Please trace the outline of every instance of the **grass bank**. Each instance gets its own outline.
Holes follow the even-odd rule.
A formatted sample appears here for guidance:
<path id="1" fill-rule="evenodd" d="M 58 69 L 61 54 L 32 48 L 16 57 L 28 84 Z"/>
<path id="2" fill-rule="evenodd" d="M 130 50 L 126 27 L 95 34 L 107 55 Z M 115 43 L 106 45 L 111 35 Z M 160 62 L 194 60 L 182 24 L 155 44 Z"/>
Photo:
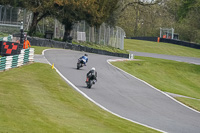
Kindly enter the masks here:
<path id="1" fill-rule="evenodd" d="M 148 41 L 137 40 L 131 39 L 125 39 L 124 46 L 125 49 L 128 50 L 140 52 L 155 53 L 160 54 L 173 55 L 180 56 L 195 57 L 200 58 L 200 49 L 196 49 L 188 47 L 177 45 L 176 44 L 164 43 L 160 42 L 160 43 Z"/>
<path id="2" fill-rule="evenodd" d="M 83 42 L 79 43 L 77 42 L 73 42 L 73 44 L 75 44 L 85 46 L 92 48 L 103 50 L 115 53 L 124 53 L 128 54 L 129 53 L 125 50 L 122 50 L 118 48 L 113 47 L 106 45 L 101 45 L 88 42 Z"/>
<path id="3" fill-rule="evenodd" d="M 92 48 L 103 50 L 115 53 L 123 53 L 127 54 L 129 53 L 125 50 L 120 50 L 120 49 L 108 46 L 100 45 L 89 43 L 81 43 L 73 42 L 73 44 L 75 44 L 85 46 Z M 44 47 L 36 46 L 32 46 L 30 47 L 35 48 L 35 54 L 41 54 L 44 49 L 49 49 L 52 47 Z"/>
<path id="4" fill-rule="evenodd" d="M 0 132 L 4 133 L 5 132 L 13 133 L 13 132 L 44 133 L 64 133 L 62 132 L 71 133 L 123 133 L 144 132 L 153 133 L 158 131 L 153 130 L 131 122 L 124 120 L 113 115 L 103 110 L 91 102 L 76 91 L 67 85 L 65 81 L 60 77 L 54 69 L 52 70 L 50 65 L 39 63 L 33 63 L 22 67 L 16 68 L 6 71 L 0 73 Z"/>
<path id="5" fill-rule="evenodd" d="M 35 46 L 31 46 L 31 48 L 34 48 L 35 52 L 34 50 L 34 54 L 42 54 L 42 51 L 46 49 L 53 49 L 50 47 L 45 47 Z"/>
<path id="6" fill-rule="evenodd" d="M 149 83 L 155 87 L 163 91 L 186 96 L 193 98 L 200 99 L 200 81 L 199 83 L 200 75 L 200 65 L 189 64 L 185 63 L 167 60 L 159 59 L 144 57 L 137 57 L 135 58 L 143 60 L 141 61 L 131 61 L 117 62 L 113 62 L 112 64 L 139 78 Z M 189 99 L 185 98 L 177 98 L 177 99 L 186 104 L 200 111 L 200 100 Z"/>

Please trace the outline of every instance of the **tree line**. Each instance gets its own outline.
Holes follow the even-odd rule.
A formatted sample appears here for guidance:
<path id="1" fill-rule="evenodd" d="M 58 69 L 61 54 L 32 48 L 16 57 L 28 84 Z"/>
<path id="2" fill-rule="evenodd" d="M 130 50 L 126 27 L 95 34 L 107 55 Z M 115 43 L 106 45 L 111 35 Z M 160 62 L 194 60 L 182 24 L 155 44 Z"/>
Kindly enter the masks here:
<path id="1" fill-rule="evenodd" d="M 0 5 L 9 5 L 11 6 L 25 8 L 33 13 L 33 18 L 28 33 L 30 36 L 35 34 L 37 25 L 43 18 L 50 16 L 60 21 L 65 27 L 65 31 L 63 41 L 67 41 L 68 38 L 74 24 L 79 21 L 84 20 L 92 27 L 99 27 L 104 21 L 111 26 L 118 26 L 122 27 L 125 31 L 127 37 L 144 36 L 159 36 L 160 27 L 165 28 L 174 28 L 176 33 L 178 33 L 180 39 L 192 42 L 196 42 L 200 43 L 200 27 L 199 23 L 200 17 L 200 0 L 0 0 Z"/>
<path id="2" fill-rule="evenodd" d="M 127 35 L 127 37 L 148 36 L 159 36 L 159 32 L 160 28 L 174 28 L 176 33 L 180 34 L 179 35 L 179 39 L 191 42 L 199 43 L 200 45 L 200 14 L 199 16 L 200 10 L 200 0 L 163 0 L 158 3 L 154 4 L 143 5 L 136 3 L 126 8 L 123 12 L 118 20 L 118 25 L 124 29 Z M 128 0 L 126 1 L 130 3 L 133 0 Z"/>
<path id="3" fill-rule="evenodd" d="M 79 21 L 84 20 L 91 26 L 96 26 L 96 27 L 100 26 L 103 22 L 107 21 L 111 14 L 118 8 L 119 0 L 11 0 L 0 0 L 0 5 L 8 5 L 16 7 L 20 7 L 24 9 L 26 9 L 32 12 L 33 13 L 33 17 L 32 22 L 29 29 L 28 34 L 31 36 L 35 34 L 37 25 L 43 18 L 48 17 L 50 16 L 55 18 L 61 22 L 65 27 L 65 31 L 63 39 L 63 41 L 66 41 L 69 36 L 70 32 L 72 29 L 73 24 Z"/>

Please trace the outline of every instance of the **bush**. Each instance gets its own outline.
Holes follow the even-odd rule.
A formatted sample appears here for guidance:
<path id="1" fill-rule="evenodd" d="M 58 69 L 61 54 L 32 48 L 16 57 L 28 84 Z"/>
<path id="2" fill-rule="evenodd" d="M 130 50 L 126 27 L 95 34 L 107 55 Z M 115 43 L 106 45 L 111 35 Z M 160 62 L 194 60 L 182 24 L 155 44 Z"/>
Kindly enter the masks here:
<path id="1" fill-rule="evenodd" d="M 44 38 L 45 36 L 43 33 L 37 32 L 33 34 L 33 38 L 34 37 Z"/>
<path id="2" fill-rule="evenodd" d="M 60 38 L 53 38 L 53 40 L 58 41 L 62 41 L 62 39 Z"/>

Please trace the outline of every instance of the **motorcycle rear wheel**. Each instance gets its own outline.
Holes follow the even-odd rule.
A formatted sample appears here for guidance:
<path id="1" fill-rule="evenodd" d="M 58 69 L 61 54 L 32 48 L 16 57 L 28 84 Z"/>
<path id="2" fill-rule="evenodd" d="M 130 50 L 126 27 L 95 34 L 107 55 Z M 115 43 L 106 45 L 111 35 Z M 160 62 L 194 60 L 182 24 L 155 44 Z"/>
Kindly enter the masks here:
<path id="1" fill-rule="evenodd" d="M 92 80 L 89 80 L 87 83 L 87 87 L 90 89 L 92 86 Z"/>
<path id="2" fill-rule="evenodd" d="M 81 64 L 79 63 L 77 63 L 77 68 L 78 70 L 81 66 Z"/>

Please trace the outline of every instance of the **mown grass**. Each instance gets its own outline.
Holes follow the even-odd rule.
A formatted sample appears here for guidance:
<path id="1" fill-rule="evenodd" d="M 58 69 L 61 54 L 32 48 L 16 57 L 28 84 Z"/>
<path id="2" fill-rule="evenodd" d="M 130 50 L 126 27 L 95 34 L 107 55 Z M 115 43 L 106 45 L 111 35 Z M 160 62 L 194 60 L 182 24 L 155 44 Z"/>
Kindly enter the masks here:
<path id="1" fill-rule="evenodd" d="M 159 59 L 144 57 L 137 57 L 135 58 L 139 59 L 143 61 L 131 61 L 117 62 L 113 62 L 112 64 L 139 78 L 149 83 L 155 87 L 163 91 L 186 96 L 194 98 L 200 99 L 200 81 L 199 83 L 200 75 L 200 65 L 189 64 L 185 63 L 167 60 Z M 182 102 L 186 101 L 185 102 L 192 107 L 198 109 L 198 107 L 196 108 L 192 102 L 191 101 L 193 100 L 189 100 L 181 99 Z M 200 101 L 196 101 L 199 105 L 200 105 Z"/>
<path id="2" fill-rule="evenodd" d="M 193 99 L 180 97 L 176 97 L 177 100 L 185 104 L 185 105 L 189 105 L 187 106 L 194 108 L 199 111 L 200 111 L 200 99 Z"/>
<path id="3" fill-rule="evenodd" d="M 174 44 L 166 43 L 158 42 L 160 43 L 148 41 L 137 40 L 131 39 L 125 39 L 124 43 L 124 47 L 127 51 L 128 50 L 140 52 L 155 53 L 159 54 L 174 55 L 178 56 L 195 57 L 200 58 L 200 49 L 196 49 L 188 47 L 178 45 Z"/>
<path id="4" fill-rule="evenodd" d="M 175 55 L 180 56 L 195 57 L 200 58 L 200 49 L 196 49 L 183 46 L 175 45 L 176 44 L 162 43 L 160 41 L 160 43 L 148 41 L 144 41 L 131 39 L 125 39 L 124 44 L 124 50 L 121 50 L 117 48 L 112 47 L 105 45 L 98 45 L 93 43 L 85 42 L 86 43 L 82 42 L 83 43 L 73 42 L 73 44 L 75 44 L 85 46 L 92 48 L 104 50 L 111 52 L 118 53 L 124 53 L 128 54 L 127 50 L 141 52 L 155 53 L 160 54 Z M 40 47 L 36 52 L 36 54 L 42 53 L 43 50 L 51 47 Z M 34 48 L 40 46 L 31 46 Z"/>
<path id="5" fill-rule="evenodd" d="M 34 48 L 34 54 L 42 54 L 42 51 L 46 49 L 51 49 L 51 47 L 45 47 L 35 46 L 31 46 L 31 48 Z"/>
<path id="6" fill-rule="evenodd" d="M 103 50 L 104 50 L 115 53 L 124 53 L 128 54 L 129 53 L 125 50 L 120 50 L 120 49 L 108 46 L 100 45 L 89 43 L 81 43 L 73 42 L 73 44 L 75 44 L 85 46 L 92 48 Z M 35 54 L 41 54 L 43 50 L 52 48 L 50 47 L 45 47 L 35 46 L 31 46 L 31 48 L 35 48 Z"/>
<path id="7" fill-rule="evenodd" d="M 92 48 L 103 50 L 104 50 L 115 53 L 127 53 L 125 54 L 129 53 L 125 50 L 122 50 L 118 48 L 113 47 L 106 45 L 101 45 L 88 42 L 83 42 L 77 43 L 79 42 L 73 42 L 73 44 L 75 44 L 85 46 Z"/>
<path id="8" fill-rule="evenodd" d="M 122 133 L 145 132 L 151 133 L 156 131 L 128 121 L 115 116 L 103 110 L 94 104 L 84 97 L 79 93 L 67 85 L 65 81 L 58 75 L 56 71 L 46 64 L 38 63 L 34 63 L 32 64 L 26 65 L 19 68 L 16 68 L 6 71 L 0 73 L 0 132 L 5 133 L 21 132 L 36 133 L 104 133 Z"/>

